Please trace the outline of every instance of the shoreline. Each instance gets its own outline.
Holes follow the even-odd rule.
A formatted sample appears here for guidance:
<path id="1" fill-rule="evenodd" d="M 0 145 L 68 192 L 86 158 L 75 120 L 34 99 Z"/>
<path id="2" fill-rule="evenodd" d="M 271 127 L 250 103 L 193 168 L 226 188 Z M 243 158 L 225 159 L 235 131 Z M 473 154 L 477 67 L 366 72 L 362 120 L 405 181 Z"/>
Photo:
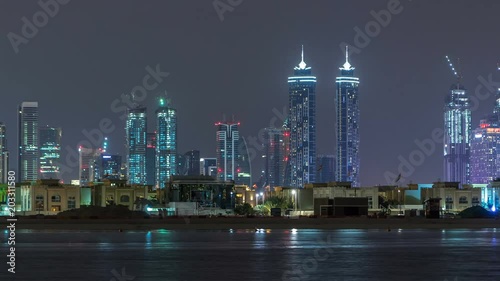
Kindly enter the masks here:
<path id="1" fill-rule="evenodd" d="M 246 229 L 311 229 L 331 230 L 342 229 L 381 229 L 385 230 L 392 229 L 471 229 L 500 228 L 500 220 L 492 219 L 447 219 L 401 218 L 374 219 L 364 218 L 246 218 L 188 218 L 148 219 L 35 219 L 19 217 L 16 223 L 16 228 L 20 230 L 140 230 L 144 231 L 161 229 L 170 230 L 213 230 Z"/>

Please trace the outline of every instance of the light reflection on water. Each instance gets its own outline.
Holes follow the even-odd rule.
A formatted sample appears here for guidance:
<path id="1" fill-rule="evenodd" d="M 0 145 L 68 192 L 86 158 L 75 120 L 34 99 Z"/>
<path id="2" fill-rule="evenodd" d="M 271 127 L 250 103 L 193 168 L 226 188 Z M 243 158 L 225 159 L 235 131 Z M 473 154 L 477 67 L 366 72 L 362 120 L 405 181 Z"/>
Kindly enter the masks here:
<path id="1" fill-rule="evenodd" d="M 16 275 L 19 280 L 109 280 L 113 277 L 110 270 L 125 267 L 127 273 L 136 276 L 136 280 L 280 280 L 287 271 L 305 269 L 305 261 L 316 266 L 307 272 L 309 280 L 452 280 L 458 275 L 460 280 L 498 280 L 500 275 L 500 250 L 497 240 L 499 233 L 494 229 L 469 230 L 465 229 L 443 230 L 404 229 L 384 230 L 341 230 L 327 231 L 323 230 L 241 229 L 229 229 L 222 231 L 184 231 L 162 230 L 140 231 L 74 231 L 20 230 L 16 235 L 19 270 Z M 326 260 L 320 262 L 314 258 L 318 251 L 327 256 Z M 2 240 L 8 238 L 8 233 L 3 233 Z M 39 261 L 50 261 L 50 267 L 46 264 Z M 1 278 L 5 271 L 0 273 L 0 280 L 11 280 Z M 295 280 L 307 280 L 296 276 Z"/>

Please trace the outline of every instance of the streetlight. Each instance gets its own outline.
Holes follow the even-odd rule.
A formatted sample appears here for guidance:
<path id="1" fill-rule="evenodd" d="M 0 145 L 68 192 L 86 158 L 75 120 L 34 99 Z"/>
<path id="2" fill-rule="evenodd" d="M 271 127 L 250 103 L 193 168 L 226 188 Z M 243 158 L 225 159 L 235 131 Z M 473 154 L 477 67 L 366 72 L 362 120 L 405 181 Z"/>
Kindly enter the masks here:
<path id="1" fill-rule="evenodd" d="M 262 199 L 262 204 L 264 204 L 264 195 L 262 191 L 260 194 L 260 197 L 262 198 L 261 201 Z"/>
<path id="2" fill-rule="evenodd" d="M 259 195 L 257 192 L 256 197 L 256 205 L 258 205 L 258 199 Z"/>
<path id="3" fill-rule="evenodd" d="M 292 190 L 292 194 L 294 195 L 294 211 L 297 211 L 297 207 L 296 196 L 296 190 Z"/>
<path id="4" fill-rule="evenodd" d="M 399 210 L 399 215 L 401 215 L 401 202 L 400 199 L 401 201 L 400 197 L 402 197 L 400 195 L 401 191 L 402 190 L 398 189 L 398 196 Z"/>

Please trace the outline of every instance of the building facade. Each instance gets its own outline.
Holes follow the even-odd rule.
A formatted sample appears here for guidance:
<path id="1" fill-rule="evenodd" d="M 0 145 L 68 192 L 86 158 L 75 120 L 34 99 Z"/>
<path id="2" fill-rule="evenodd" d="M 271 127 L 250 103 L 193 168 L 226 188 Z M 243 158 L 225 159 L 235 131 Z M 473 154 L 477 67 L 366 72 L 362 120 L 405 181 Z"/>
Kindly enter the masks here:
<path id="1" fill-rule="evenodd" d="M 500 164 L 499 160 L 500 144 L 500 127 L 498 123 L 493 123 L 482 119 L 479 128 L 475 129 L 472 134 L 471 146 L 470 163 L 471 178 L 470 182 L 473 184 L 486 184 L 491 182 L 500 176 Z"/>
<path id="2" fill-rule="evenodd" d="M 156 132 L 156 177 L 155 188 L 164 189 L 171 176 L 177 174 L 177 114 L 176 109 L 174 109 L 170 106 L 170 102 L 161 98 L 159 101 L 159 106 L 156 112 L 156 119 L 157 123 Z"/>
<path id="3" fill-rule="evenodd" d="M 91 183 L 100 179 L 100 166 L 102 149 L 87 148 L 80 146 L 78 150 L 79 152 L 79 178 L 81 186 L 87 186 Z"/>
<path id="4" fill-rule="evenodd" d="M 101 164 L 100 165 L 100 179 L 108 179 L 117 180 L 121 179 L 122 156 L 118 155 L 113 155 L 106 153 L 105 153 L 101 155 L 100 160 Z"/>
<path id="5" fill-rule="evenodd" d="M 154 186 L 156 181 L 156 176 L 155 178 L 156 172 L 156 132 L 152 133 L 147 133 L 146 157 L 146 184 L 152 186 Z"/>
<path id="6" fill-rule="evenodd" d="M 359 94 L 358 87 L 360 82 L 358 78 L 354 76 L 354 68 L 349 62 L 347 46 L 346 48 L 346 60 L 344 64 L 340 69 L 340 75 L 336 79 L 336 94 L 335 98 L 336 114 L 336 141 L 337 139 L 335 174 L 336 180 L 341 182 L 348 181 L 352 182 L 354 186 L 360 187 L 359 175 L 360 171 L 360 157 L 359 153 L 360 143 L 359 120 L 360 113 L 359 102 Z"/>
<path id="7" fill-rule="evenodd" d="M 241 137 L 238 148 L 238 158 L 237 167 L 236 171 L 237 175 L 235 182 L 235 184 L 242 185 L 251 186 L 252 176 L 252 169 L 251 162 L 246 141 L 244 137 Z"/>
<path id="8" fill-rule="evenodd" d="M 204 175 L 213 177 L 217 177 L 217 158 L 200 158 L 200 175 Z"/>
<path id="9" fill-rule="evenodd" d="M 0 184 L 9 182 L 8 181 L 9 161 L 9 154 L 7 148 L 7 132 L 6 127 L 4 123 L 0 122 Z"/>
<path id="10" fill-rule="evenodd" d="M 136 107 L 128 110 L 127 114 L 126 129 L 127 162 L 127 176 L 129 184 L 145 185 L 147 176 L 146 171 L 146 147 L 147 125 L 147 116 L 145 107 Z"/>
<path id="11" fill-rule="evenodd" d="M 40 153 L 39 151 L 40 158 L 39 167 L 40 169 L 41 179 L 60 179 L 60 169 L 61 147 L 61 142 L 62 132 L 61 128 L 49 127 L 48 126 L 40 128 Z"/>
<path id="12" fill-rule="evenodd" d="M 470 184 L 470 165 L 469 167 L 471 136 L 471 118 L 470 101 L 467 95 L 466 89 L 458 82 L 451 87 L 448 97 L 446 97 L 444 111 L 444 180 L 450 182 L 459 182 L 463 184 Z"/>
<path id="13" fill-rule="evenodd" d="M 18 181 L 21 182 L 32 181 L 37 180 L 39 171 L 39 119 L 38 102 L 24 102 L 19 106 L 18 117 L 18 147 L 19 151 L 18 158 Z"/>
<path id="14" fill-rule="evenodd" d="M 190 176 L 196 176 L 200 175 L 200 151 L 196 150 L 191 150 L 185 153 L 186 165 L 187 175 Z"/>
<path id="15" fill-rule="evenodd" d="M 304 61 L 304 53 L 302 49 L 302 60 L 297 67 L 294 68 L 294 76 L 288 77 L 289 97 L 288 123 L 290 134 L 290 186 L 297 187 L 303 188 L 304 184 L 310 183 L 315 181 L 316 157 L 316 85 L 317 79 L 312 74 L 311 67 L 308 67 Z"/>
<path id="16" fill-rule="evenodd" d="M 335 181 L 335 156 L 333 155 L 318 155 L 317 160 L 317 165 L 318 167 L 316 171 L 316 181 L 322 183 Z"/>
<path id="17" fill-rule="evenodd" d="M 229 122 L 219 122 L 215 124 L 217 130 L 216 134 L 217 148 L 217 179 L 224 181 L 237 181 L 237 168 L 239 156 L 239 142 L 240 140 L 238 128 L 241 123 Z"/>
<path id="18" fill-rule="evenodd" d="M 289 136 L 289 132 L 283 128 L 266 128 L 264 136 L 265 142 L 264 142 L 265 164 L 264 162 L 265 170 L 266 184 L 272 191 L 275 186 L 285 186 L 286 167 L 288 158 L 287 154 L 288 150 L 286 138 Z"/>

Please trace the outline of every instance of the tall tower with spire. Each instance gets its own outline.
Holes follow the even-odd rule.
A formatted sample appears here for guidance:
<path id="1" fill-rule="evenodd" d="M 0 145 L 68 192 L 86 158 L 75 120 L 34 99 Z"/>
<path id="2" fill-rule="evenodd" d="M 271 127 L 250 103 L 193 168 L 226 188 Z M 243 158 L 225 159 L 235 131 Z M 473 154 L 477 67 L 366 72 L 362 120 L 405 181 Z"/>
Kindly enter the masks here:
<path id="1" fill-rule="evenodd" d="M 291 186 L 301 188 L 307 183 L 311 183 L 315 182 L 316 160 L 316 85 L 317 81 L 316 77 L 312 75 L 311 67 L 307 67 L 307 65 L 304 61 L 304 50 L 302 45 L 302 59 L 298 66 L 294 68 L 294 75 L 288 78 L 289 94 L 288 129 L 290 133 L 290 151 L 289 155 L 290 183 Z"/>
<path id="2" fill-rule="evenodd" d="M 359 78 L 354 76 L 354 68 L 349 62 L 349 55 L 348 48 L 346 45 L 345 62 L 340 69 L 340 76 L 336 77 L 336 94 L 335 98 L 336 116 L 336 136 L 337 144 L 336 155 L 335 176 L 337 181 L 346 182 L 352 182 L 352 186 L 359 187 L 360 183 L 359 177 L 360 165 L 359 149 L 360 145 L 359 120 L 360 113 L 359 104 L 359 91 L 358 93 Z"/>
<path id="3" fill-rule="evenodd" d="M 470 184 L 470 155 L 471 133 L 471 118 L 470 101 L 465 88 L 462 84 L 462 75 L 460 70 L 456 70 L 447 55 L 446 58 L 453 73 L 457 80 L 451 87 L 449 93 L 445 98 L 444 115 L 444 175 L 445 181 L 454 182 L 459 182 L 462 184 Z"/>

